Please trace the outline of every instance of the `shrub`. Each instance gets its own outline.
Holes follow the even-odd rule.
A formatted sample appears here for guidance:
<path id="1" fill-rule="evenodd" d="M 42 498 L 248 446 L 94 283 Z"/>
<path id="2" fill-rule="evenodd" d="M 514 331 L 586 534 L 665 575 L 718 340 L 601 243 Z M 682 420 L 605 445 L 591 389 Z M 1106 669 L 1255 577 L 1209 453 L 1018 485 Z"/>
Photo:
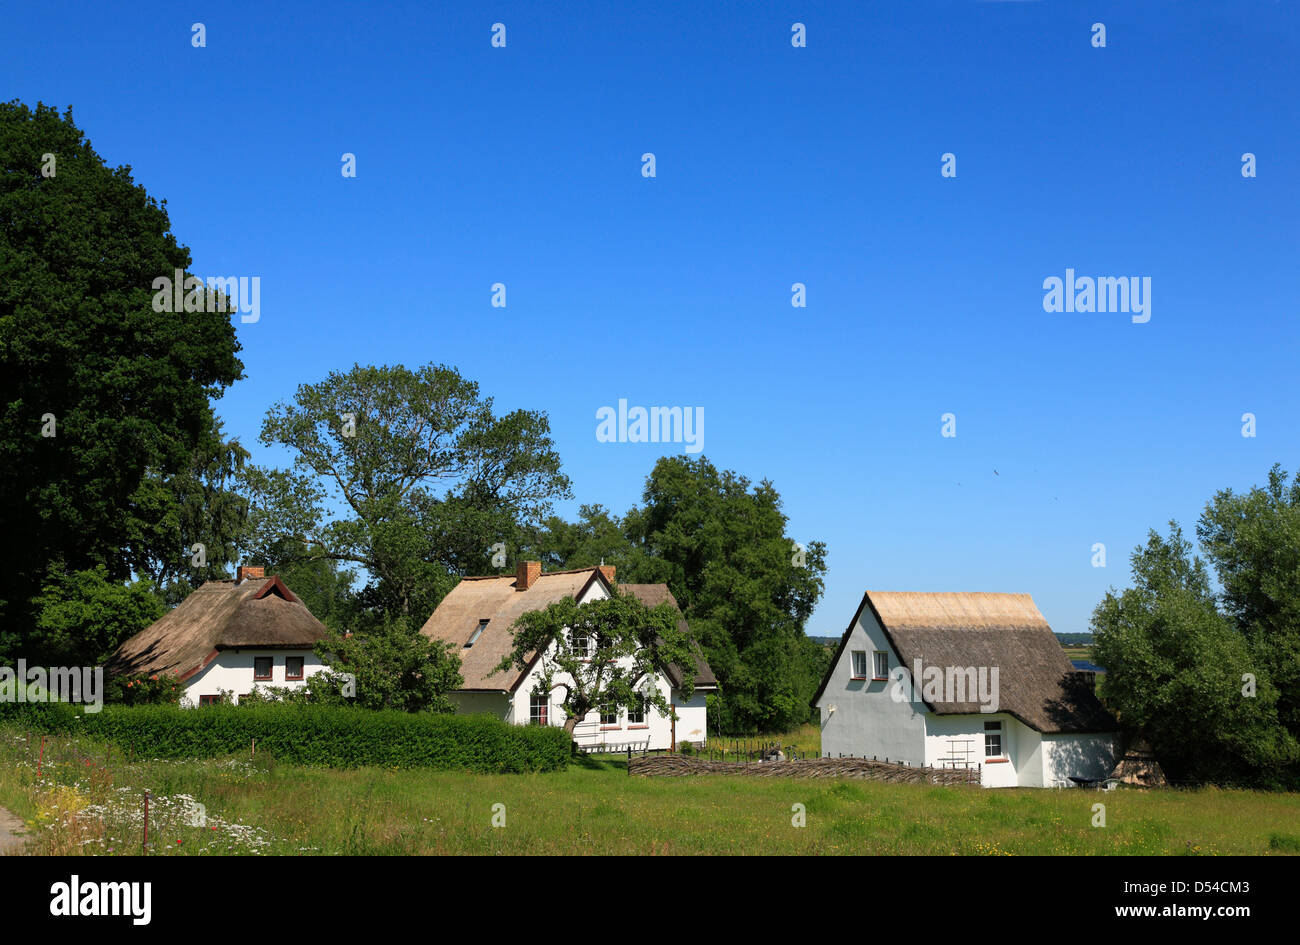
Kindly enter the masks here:
<path id="1" fill-rule="evenodd" d="M 173 759 L 220 757 L 249 750 L 254 738 L 258 749 L 287 764 L 348 768 L 367 766 L 460 770 L 483 773 L 505 773 L 560 770 L 569 762 L 571 738 L 559 727 L 515 726 L 486 715 L 454 715 L 287 704 L 234 706 L 220 705 L 188 710 L 168 705 L 106 706 L 98 713 L 83 713 L 80 707 L 62 703 L 29 703 L 0 705 L 0 720 L 13 720 L 33 730 L 57 734 L 78 733 L 110 742 L 124 751 L 147 757 Z"/>

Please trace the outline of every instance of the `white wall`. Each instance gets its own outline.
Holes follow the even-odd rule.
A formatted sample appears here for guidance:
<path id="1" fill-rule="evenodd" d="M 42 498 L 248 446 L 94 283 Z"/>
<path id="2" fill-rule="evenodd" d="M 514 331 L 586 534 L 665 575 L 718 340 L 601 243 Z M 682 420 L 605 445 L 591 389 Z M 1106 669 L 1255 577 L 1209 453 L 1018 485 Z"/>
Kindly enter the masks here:
<path id="1" fill-rule="evenodd" d="M 889 646 L 883 632 L 868 609 L 864 608 L 853 628 L 817 705 L 821 712 L 822 752 L 824 756 L 852 755 L 922 764 L 925 759 L 926 708 L 922 702 L 895 701 L 891 694 L 892 682 L 852 679 L 852 650 L 867 651 L 867 675 L 873 675 L 872 651 L 888 650 L 890 670 L 900 666 L 899 657 Z"/>
<path id="2" fill-rule="evenodd" d="M 980 765 L 981 785 L 988 787 L 1041 786 L 1041 767 L 1036 767 L 1040 755 L 1041 735 L 1006 713 L 977 713 L 966 715 L 944 715 L 926 714 L 926 765 L 933 767 L 954 767 L 947 759 L 958 754 L 969 759 L 971 766 Z M 1001 722 L 1002 755 L 996 760 L 985 756 L 985 722 Z"/>
<path id="3" fill-rule="evenodd" d="M 644 723 L 635 725 L 628 722 L 626 711 L 620 708 L 617 723 L 611 726 L 601 726 L 599 712 L 593 711 L 575 727 L 574 738 L 581 746 L 623 748 L 630 744 L 640 745 L 647 742 L 652 750 L 667 750 L 673 745 L 673 724 L 668 717 L 648 706 Z M 460 693 L 456 695 L 457 712 L 488 712 L 515 724 L 528 725 L 531 718 L 531 696 L 541 674 L 540 659 L 512 694 Z M 678 706 L 677 739 L 703 742 L 707 736 L 705 693 L 697 692 L 690 701 L 682 703 L 665 675 L 659 673 L 655 680 L 656 688 L 671 705 Z M 562 690 L 552 690 L 548 708 L 548 724 L 562 727 L 566 720 L 561 706 Z M 596 580 L 579 600 L 580 604 L 608 597 L 602 584 Z M 563 683 L 568 677 L 564 674 L 557 674 L 554 681 Z"/>
<path id="4" fill-rule="evenodd" d="M 1115 765 L 1117 748 L 1115 736 L 1111 734 L 1061 734 L 1043 736 L 1043 777 L 1045 786 L 1052 786 L 1055 781 L 1063 781 L 1072 776 L 1094 779 L 1107 778 Z"/>
<path id="5" fill-rule="evenodd" d="M 233 693 L 236 704 L 239 696 L 251 692 L 254 686 L 296 688 L 303 686 L 308 677 L 326 668 L 313 650 L 291 649 L 280 650 L 247 648 L 239 650 L 221 650 L 209 665 L 185 682 L 184 704 L 197 706 L 201 695 L 218 695 L 224 690 Z M 272 657 L 272 680 L 254 680 L 254 657 Z M 287 680 L 285 660 L 288 656 L 304 658 L 304 680 Z"/>

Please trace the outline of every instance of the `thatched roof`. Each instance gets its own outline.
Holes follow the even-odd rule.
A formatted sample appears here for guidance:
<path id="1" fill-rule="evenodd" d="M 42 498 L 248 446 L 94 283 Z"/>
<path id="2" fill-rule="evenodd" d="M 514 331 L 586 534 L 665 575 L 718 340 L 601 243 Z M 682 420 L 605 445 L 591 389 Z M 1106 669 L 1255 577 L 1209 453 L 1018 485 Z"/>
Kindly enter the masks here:
<path id="1" fill-rule="evenodd" d="M 923 667 L 998 667 L 998 711 L 1010 714 L 1041 733 L 1113 732 L 1117 724 L 1093 694 L 1091 674 L 1076 672 L 1050 627 L 1028 594 L 881 592 L 868 592 L 842 638 L 831 668 L 838 663 L 850 635 L 865 608 L 874 615 L 904 667 L 912 674 L 918 659 Z M 925 703 L 935 714 L 946 715 L 979 713 L 979 701 Z M 819 700 L 830 678 L 829 670 L 813 701 Z M 918 689 L 923 680 L 913 680 Z"/>
<path id="2" fill-rule="evenodd" d="M 678 628 L 689 637 L 694 659 L 694 686 L 696 690 L 717 688 L 717 680 L 697 641 L 690 637 L 689 627 L 683 614 L 678 621 Z M 620 589 L 631 593 L 649 608 L 666 602 L 680 613 L 680 607 L 666 584 L 619 584 Z M 676 664 L 670 664 L 665 671 L 673 687 L 680 687 L 684 681 L 685 675 L 682 667 Z"/>
<path id="3" fill-rule="evenodd" d="M 190 594 L 183 602 L 153 624 L 124 642 L 105 665 L 111 674 L 172 673 L 185 680 L 205 667 L 219 650 L 249 648 L 310 649 L 329 634 L 327 628 L 294 596 L 278 577 L 249 579 L 237 584 L 230 581 L 207 582 Z"/>
<path id="4" fill-rule="evenodd" d="M 578 599 L 593 582 L 599 582 L 609 594 L 613 588 L 597 567 L 566 571 L 543 573 L 524 591 L 517 590 L 517 576 L 509 575 L 463 578 L 443 600 L 421 630 L 423 635 L 452 644 L 461 659 L 462 691 L 514 691 L 527 675 L 528 669 L 497 670 L 498 664 L 513 648 L 512 626 L 521 614 L 544 608 L 567 597 Z M 677 605 L 665 585 L 621 585 L 650 606 L 665 601 Z M 697 688 L 716 687 L 716 681 L 703 656 L 697 655 Z M 665 671 L 674 685 L 680 684 L 682 677 L 681 667 L 670 667 Z M 489 621 L 471 648 L 464 646 L 484 620 Z"/>

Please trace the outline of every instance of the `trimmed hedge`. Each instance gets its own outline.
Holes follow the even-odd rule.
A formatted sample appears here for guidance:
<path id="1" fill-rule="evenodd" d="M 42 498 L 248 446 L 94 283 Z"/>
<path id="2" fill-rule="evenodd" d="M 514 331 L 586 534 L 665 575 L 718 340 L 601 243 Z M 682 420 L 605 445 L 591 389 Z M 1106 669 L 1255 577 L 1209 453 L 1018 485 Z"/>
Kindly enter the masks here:
<path id="1" fill-rule="evenodd" d="M 97 713 L 83 713 L 81 707 L 62 703 L 0 704 L 0 718 L 47 734 L 80 734 L 107 742 L 138 756 L 168 759 L 211 758 L 249 751 L 254 737 L 258 754 L 265 752 L 284 764 L 346 768 L 368 766 L 457 770 L 492 774 L 562 770 L 571 758 L 571 740 L 561 727 L 515 726 L 486 715 L 415 714 L 392 710 L 377 711 L 348 707 L 280 705 L 218 706 L 185 709 L 168 705 L 125 706 L 108 704 Z"/>

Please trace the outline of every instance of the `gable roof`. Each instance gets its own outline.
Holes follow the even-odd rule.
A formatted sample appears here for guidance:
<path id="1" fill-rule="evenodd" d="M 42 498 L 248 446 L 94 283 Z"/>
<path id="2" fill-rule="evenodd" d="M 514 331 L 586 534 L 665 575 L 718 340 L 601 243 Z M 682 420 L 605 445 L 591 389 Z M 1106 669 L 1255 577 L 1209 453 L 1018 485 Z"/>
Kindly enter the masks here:
<path id="1" fill-rule="evenodd" d="M 909 674 L 918 660 L 923 667 L 998 667 L 998 711 L 1010 714 L 1043 734 L 1115 731 L 1116 723 L 1094 695 L 1088 674 L 1076 673 L 1051 629 L 1028 594 L 976 593 L 867 592 L 842 638 L 831 665 L 812 701 L 817 704 L 864 609 L 869 609 Z M 926 706 L 939 715 L 980 713 L 979 702 L 925 702 Z M 919 690 L 922 680 L 913 680 Z"/>
<path id="2" fill-rule="evenodd" d="M 184 680 L 201 670 L 223 649 L 252 648 L 310 649 L 329 634 L 327 629 L 276 576 L 265 579 L 250 579 L 238 584 L 232 581 L 207 581 L 167 614 L 123 643 L 105 665 L 110 674 L 174 673 Z"/>
<path id="3" fill-rule="evenodd" d="M 600 581 L 608 593 L 610 586 L 597 568 L 543 573 L 524 591 L 516 591 L 516 575 L 464 577 L 440 603 L 419 632 L 425 636 L 451 644 L 461 659 L 462 691 L 514 691 L 528 671 L 512 667 L 502 672 L 496 668 L 513 647 L 512 625 L 523 613 L 544 608 L 567 597 L 579 599 L 593 581 Z M 489 622 L 472 647 L 466 648 L 465 644 L 484 619 Z"/>
<path id="4" fill-rule="evenodd" d="M 579 599 L 593 582 L 599 582 L 607 593 L 612 593 L 612 587 L 597 567 L 543 573 L 524 591 L 516 591 L 516 576 L 508 575 L 463 578 L 442 601 L 420 631 L 423 635 L 452 644 L 461 659 L 462 691 L 514 691 L 527 675 L 532 663 L 522 670 L 515 667 L 502 671 L 496 668 L 513 647 L 512 628 L 518 617 L 527 612 L 542 609 L 567 597 Z M 679 610 L 666 585 L 621 585 L 649 606 L 668 601 Z M 716 680 L 700 652 L 697 656 L 697 688 L 717 687 Z M 680 667 L 670 665 L 665 671 L 674 687 L 680 685 L 684 675 Z M 487 623 L 471 648 L 464 646 L 485 619 Z M 678 625 L 685 629 L 686 623 L 683 616 Z"/>
<path id="5" fill-rule="evenodd" d="M 697 641 L 689 637 L 689 627 L 684 615 L 680 615 L 678 623 L 679 630 L 688 635 L 694 661 L 694 689 L 699 690 L 717 689 L 718 682 Z M 681 614 L 680 607 L 666 584 L 619 584 L 620 589 L 630 592 L 649 608 L 662 603 L 668 603 Z M 685 680 L 685 672 L 680 665 L 673 663 L 665 667 L 665 673 L 674 687 L 680 688 Z"/>

